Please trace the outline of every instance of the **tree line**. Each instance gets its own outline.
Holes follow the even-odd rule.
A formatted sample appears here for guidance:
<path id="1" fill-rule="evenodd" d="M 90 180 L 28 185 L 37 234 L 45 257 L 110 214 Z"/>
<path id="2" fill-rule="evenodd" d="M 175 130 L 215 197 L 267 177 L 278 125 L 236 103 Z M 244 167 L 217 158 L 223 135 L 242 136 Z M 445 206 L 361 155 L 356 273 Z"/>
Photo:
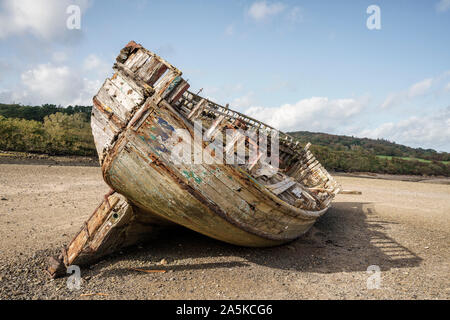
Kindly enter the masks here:
<path id="1" fill-rule="evenodd" d="M 56 113 L 60 113 L 68 115 L 73 115 L 79 113 L 86 115 L 87 119 L 90 120 L 91 111 L 92 107 L 90 106 L 77 106 L 79 105 L 64 107 L 52 104 L 46 104 L 39 106 L 25 106 L 17 104 L 0 104 L 0 116 L 7 118 L 15 118 L 29 120 L 33 120 L 43 122 L 46 117 Z"/>
<path id="2" fill-rule="evenodd" d="M 89 116 L 84 112 L 71 113 L 58 111 L 58 112 L 45 115 L 48 110 L 43 108 L 37 116 L 27 114 L 28 109 L 24 109 L 27 116 L 34 118 L 42 117 L 41 121 L 32 119 L 9 117 L 0 114 L 0 150 L 9 151 L 17 151 L 55 155 L 71 155 L 96 156 L 96 151 L 90 125 Z"/>
<path id="3" fill-rule="evenodd" d="M 321 133 L 315 133 L 303 131 L 289 133 L 303 143 L 312 142 L 311 151 L 315 154 L 317 159 L 329 170 L 341 172 L 366 172 L 396 174 L 425 175 L 435 175 L 450 176 L 450 154 L 445 152 L 438 152 L 432 149 L 414 148 L 402 145 L 382 139 L 359 138 Z"/>
<path id="4" fill-rule="evenodd" d="M 316 145 L 312 145 L 311 150 L 319 161 L 329 170 L 340 172 L 367 172 L 392 174 L 415 175 L 440 176 L 450 176 L 450 165 L 441 161 L 434 160 L 427 162 L 416 160 L 406 160 L 394 157 L 390 159 L 386 158 L 381 158 L 369 151 L 362 149 L 346 151 L 337 151 L 325 146 Z"/>
<path id="5" fill-rule="evenodd" d="M 55 155 L 72 155 L 95 156 L 96 151 L 90 125 L 91 106 L 70 106 L 65 108 L 56 105 L 28 106 L 0 104 L 0 150 L 7 151 L 17 151 Z M 309 142 L 313 143 L 311 149 L 321 163 L 330 171 L 347 172 L 370 172 L 377 173 L 450 176 L 450 154 L 445 152 L 438 152 L 432 149 L 413 148 L 380 139 L 359 138 L 301 131 L 289 133 L 305 144 Z"/>

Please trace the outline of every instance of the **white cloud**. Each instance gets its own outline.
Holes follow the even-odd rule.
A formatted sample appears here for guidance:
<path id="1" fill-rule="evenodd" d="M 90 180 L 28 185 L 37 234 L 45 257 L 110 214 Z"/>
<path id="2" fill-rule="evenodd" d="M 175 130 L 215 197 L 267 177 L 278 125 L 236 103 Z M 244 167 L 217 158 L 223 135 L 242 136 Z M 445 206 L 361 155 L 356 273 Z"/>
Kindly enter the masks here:
<path id="1" fill-rule="evenodd" d="M 30 66 L 14 67 L 9 63 L 4 65 L 0 59 L 0 70 L 8 74 L 3 80 L 9 75 L 10 79 L 0 90 L 0 102 L 5 103 L 17 103 L 35 105 L 39 105 L 47 103 L 62 105 L 91 105 L 93 97 L 107 76 L 111 75 L 111 64 L 104 61 L 94 54 L 90 54 L 78 64 L 73 65 L 68 63 L 69 58 L 66 51 L 55 51 L 50 56 L 50 61 L 46 63 L 42 63 Z M 13 72 L 14 77 L 10 78 Z"/>
<path id="2" fill-rule="evenodd" d="M 98 56 L 94 54 L 91 54 L 84 60 L 83 65 L 83 71 L 87 72 L 91 72 L 96 75 L 97 75 L 102 78 L 104 78 L 108 73 L 111 69 L 111 66 L 103 60 L 98 57 Z"/>
<path id="3" fill-rule="evenodd" d="M 429 93 L 432 86 L 436 81 L 434 80 L 442 78 L 442 75 L 435 79 L 431 78 L 427 78 L 410 86 L 407 90 L 389 94 L 381 105 L 381 108 L 385 108 L 392 107 L 399 104 L 406 102 L 414 98 L 418 97 L 423 96 Z"/>
<path id="4" fill-rule="evenodd" d="M 450 9 L 450 0 L 440 0 L 436 5 L 436 10 L 439 12 L 444 12 Z"/>
<path id="5" fill-rule="evenodd" d="M 383 138 L 414 147 L 433 148 L 439 151 L 450 151 L 450 107 L 445 108 L 445 109 L 438 111 L 431 115 L 423 117 L 414 116 L 407 119 L 396 122 L 387 122 L 374 129 L 369 129 L 361 131 L 357 136 L 372 138 Z"/>
<path id="6" fill-rule="evenodd" d="M 353 117 L 359 114 L 368 105 L 368 99 L 364 98 L 330 99 L 326 97 L 314 97 L 301 100 L 294 104 L 285 104 L 279 107 L 274 108 L 260 107 L 251 107 L 246 110 L 246 114 L 284 131 L 297 130 L 324 131 L 329 132 L 336 132 L 335 128 L 351 125 Z"/>
<path id="7" fill-rule="evenodd" d="M 292 22 L 299 22 L 303 20 L 303 10 L 301 7 L 295 6 L 289 12 L 287 16 L 288 20 Z"/>
<path id="8" fill-rule="evenodd" d="M 234 26 L 235 25 L 231 24 L 227 26 L 225 30 L 225 35 L 230 36 L 232 36 L 233 35 L 235 30 L 234 31 Z"/>
<path id="9" fill-rule="evenodd" d="M 401 99 L 399 98 L 404 95 L 402 94 L 403 95 L 392 93 L 390 93 L 384 101 L 381 106 L 382 109 L 387 108 L 398 103 Z"/>
<path id="10" fill-rule="evenodd" d="M 445 93 L 446 92 L 450 92 L 450 82 L 449 83 L 448 82 L 444 88 Z"/>
<path id="11" fill-rule="evenodd" d="M 61 63 L 67 61 L 68 57 L 66 53 L 61 51 L 57 51 L 52 53 L 52 60 L 57 63 Z"/>
<path id="12" fill-rule="evenodd" d="M 68 5 L 79 5 L 82 12 L 89 6 L 89 0 L 77 0 L 73 1 L 69 0 L 1 0 L 0 5 L 0 39 L 18 35 L 30 34 L 40 39 L 46 40 L 65 39 L 74 31 L 66 29 L 66 21 L 69 16 L 66 12 Z"/>
<path id="13" fill-rule="evenodd" d="M 35 105 L 50 103 L 59 104 L 64 106 L 71 105 L 92 105 L 92 98 L 101 85 L 101 80 L 92 80 L 81 76 L 80 73 L 67 66 L 56 66 L 50 63 L 45 64 L 41 64 L 21 74 L 21 79 L 22 83 L 15 90 L 5 91 L 2 94 L 2 98 L 11 102 Z"/>
<path id="14" fill-rule="evenodd" d="M 433 80 L 432 78 L 428 78 L 411 86 L 408 91 L 408 96 L 412 98 L 417 96 L 424 95 L 430 88 L 433 82 Z"/>
<path id="15" fill-rule="evenodd" d="M 228 102 L 233 109 L 240 106 L 234 103 L 237 99 L 243 99 L 238 96 L 242 96 L 242 92 L 244 87 L 241 83 L 235 83 L 233 84 L 225 84 L 218 86 L 207 86 L 203 87 L 202 94 L 206 98 L 216 102 L 224 105 Z"/>
<path id="16" fill-rule="evenodd" d="M 7 77 L 7 76 L 12 69 L 11 65 L 10 64 L 5 61 L 7 60 L 0 59 L 0 71 L 1 69 L 0 76 L 0 82 L 4 79 L 8 78 Z"/>
<path id="17" fill-rule="evenodd" d="M 249 16 L 255 20 L 260 21 L 272 16 L 278 15 L 286 9 L 286 6 L 282 3 L 281 2 L 269 3 L 266 1 L 257 1 L 252 4 L 248 11 Z"/>
<path id="18" fill-rule="evenodd" d="M 101 66 L 102 64 L 102 62 L 100 58 L 94 54 L 91 54 L 84 60 L 83 67 L 85 70 L 89 70 L 97 68 Z"/>
<path id="19" fill-rule="evenodd" d="M 254 93 L 255 92 L 251 91 L 246 94 L 242 96 L 236 98 L 232 100 L 231 105 L 232 106 L 234 106 L 239 109 L 243 108 L 247 108 L 251 106 L 254 102 Z"/>

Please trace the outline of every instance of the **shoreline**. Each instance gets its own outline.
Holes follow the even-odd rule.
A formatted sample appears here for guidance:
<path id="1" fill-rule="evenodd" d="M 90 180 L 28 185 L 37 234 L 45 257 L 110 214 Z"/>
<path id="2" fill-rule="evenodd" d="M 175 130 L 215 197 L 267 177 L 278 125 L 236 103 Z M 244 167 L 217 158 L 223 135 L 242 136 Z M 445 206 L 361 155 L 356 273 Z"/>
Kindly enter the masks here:
<path id="1" fill-rule="evenodd" d="M 0 164 L 7 164 L 30 165 L 42 165 L 73 166 L 77 166 L 100 167 L 99 162 L 97 156 L 62 156 L 42 154 L 38 154 L 25 152 L 5 151 L 0 151 Z"/>
<path id="2" fill-rule="evenodd" d="M 365 172 L 354 172 L 350 173 L 340 172 L 330 172 L 331 175 L 336 177 L 340 176 L 344 177 L 361 178 L 371 179 L 390 180 L 395 181 L 416 182 L 442 184 L 450 185 L 450 177 L 438 176 L 427 176 L 405 175 L 399 175 L 385 174 Z"/>
<path id="3" fill-rule="evenodd" d="M 37 154 L 24 152 L 4 151 L 0 151 L 0 164 L 33 165 L 62 166 L 75 166 L 96 167 L 100 167 L 98 160 L 96 156 L 62 156 L 42 154 Z M 450 177 L 438 176 L 399 175 L 365 172 L 337 172 L 329 171 L 330 174 L 334 176 L 339 176 L 359 178 L 377 179 L 401 181 L 430 183 L 445 184 L 450 184 Z"/>

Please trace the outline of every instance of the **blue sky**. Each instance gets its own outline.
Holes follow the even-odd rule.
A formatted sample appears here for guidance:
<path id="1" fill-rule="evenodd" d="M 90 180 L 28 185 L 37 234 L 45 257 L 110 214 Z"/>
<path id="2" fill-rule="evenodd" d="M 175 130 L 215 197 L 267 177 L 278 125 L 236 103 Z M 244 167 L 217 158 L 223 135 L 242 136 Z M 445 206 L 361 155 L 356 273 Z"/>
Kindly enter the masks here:
<path id="1" fill-rule="evenodd" d="M 13 102 L 27 104 L 88 104 L 110 71 L 116 55 L 128 41 L 133 40 L 158 53 L 182 70 L 193 91 L 203 88 L 203 93 L 208 97 L 267 122 L 283 130 L 305 130 L 386 139 L 411 146 L 429 148 L 450 152 L 450 0 L 342 1 L 214 1 L 34 0 L 0 0 L 0 102 Z M 81 7 L 81 30 L 68 30 L 66 8 L 73 3 Z M 381 14 L 381 30 L 369 30 L 365 23 L 370 15 L 365 10 L 371 5 L 379 6 Z"/>

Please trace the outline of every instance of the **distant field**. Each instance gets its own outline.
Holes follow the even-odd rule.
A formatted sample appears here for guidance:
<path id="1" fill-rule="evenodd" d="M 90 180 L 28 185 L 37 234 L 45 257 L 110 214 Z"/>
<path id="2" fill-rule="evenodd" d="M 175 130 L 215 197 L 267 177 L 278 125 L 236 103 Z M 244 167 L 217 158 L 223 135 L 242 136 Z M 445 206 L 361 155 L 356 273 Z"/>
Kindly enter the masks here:
<path id="1" fill-rule="evenodd" d="M 394 158 L 411 161 L 417 161 L 426 163 L 430 163 L 433 161 L 424 159 L 409 157 L 395 157 L 391 156 L 377 155 L 378 158 L 384 159 L 391 160 Z M 450 161 L 438 161 L 445 164 L 449 164 L 450 162 Z"/>

